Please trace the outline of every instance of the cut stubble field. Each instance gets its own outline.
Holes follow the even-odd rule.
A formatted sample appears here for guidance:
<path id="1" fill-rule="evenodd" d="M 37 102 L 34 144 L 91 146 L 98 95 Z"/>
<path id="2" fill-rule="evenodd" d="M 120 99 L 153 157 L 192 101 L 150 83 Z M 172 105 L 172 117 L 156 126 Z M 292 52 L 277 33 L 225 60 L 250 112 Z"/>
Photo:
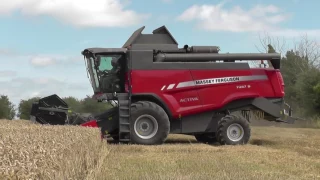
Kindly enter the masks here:
<path id="1" fill-rule="evenodd" d="M 192 136 L 170 135 L 165 144 L 157 146 L 127 145 L 108 144 L 100 139 L 99 129 L 71 126 L 44 126 L 33 124 L 27 121 L 20 120 L 14 121 L 0 120 L 0 179 L 85 179 L 91 180 L 98 179 L 183 179 L 279 179 L 320 179 L 320 130 L 303 128 L 265 127 L 252 127 L 252 136 L 249 144 L 241 146 L 231 146 L 209 145 L 198 143 Z"/>

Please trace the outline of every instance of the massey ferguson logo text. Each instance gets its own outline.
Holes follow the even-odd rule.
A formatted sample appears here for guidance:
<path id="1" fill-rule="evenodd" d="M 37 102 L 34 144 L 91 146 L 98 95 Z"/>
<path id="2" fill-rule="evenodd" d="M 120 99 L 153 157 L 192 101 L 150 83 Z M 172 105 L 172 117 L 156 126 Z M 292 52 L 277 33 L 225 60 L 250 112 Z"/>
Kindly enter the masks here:
<path id="1" fill-rule="evenodd" d="M 221 83 L 233 82 L 240 81 L 240 78 L 238 77 L 228 77 L 226 78 L 215 78 L 211 79 L 199 80 L 195 81 L 195 84 L 198 85 L 212 84 Z"/>

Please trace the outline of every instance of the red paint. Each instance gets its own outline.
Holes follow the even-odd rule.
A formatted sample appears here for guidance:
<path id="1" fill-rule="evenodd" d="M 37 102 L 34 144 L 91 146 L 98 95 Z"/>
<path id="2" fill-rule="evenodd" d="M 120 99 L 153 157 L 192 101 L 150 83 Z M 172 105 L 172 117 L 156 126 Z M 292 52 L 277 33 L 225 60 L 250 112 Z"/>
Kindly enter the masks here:
<path id="1" fill-rule="evenodd" d="M 98 127 L 97 122 L 96 124 L 96 120 L 91 120 L 87 122 L 80 125 L 80 126 L 89 127 Z"/>
<path id="2" fill-rule="evenodd" d="M 131 71 L 131 77 L 132 93 L 148 93 L 152 92 L 159 96 L 167 105 L 175 118 L 177 118 L 180 114 L 183 116 L 201 112 L 205 110 L 212 110 L 217 109 L 232 101 L 244 98 L 257 97 L 284 97 L 284 85 L 280 70 L 257 68 L 256 69 L 244 70 L 228 70 L 230 71 L 222 70 L 137 70 Z M 188 87 L 176 89 L 165 90 L 161 91 L 161 88 L 165 85 L 175 84 L 175 86 L 180 82 L 190 81 L 202 79 L 235 76 L 250 76 L 252 75 L 265 75 L 269 78 L 266 80 L 260 80 L 236 82 L 223 84 L 212 84 L 193 87 Z M 198 100 L 186 102 L 180 102 L 181 99 L 188 98 L 196 98 L 197 96 Z M 237 89 L 238 85 L 243 85 L 250 86 L 250 88 Z"/>

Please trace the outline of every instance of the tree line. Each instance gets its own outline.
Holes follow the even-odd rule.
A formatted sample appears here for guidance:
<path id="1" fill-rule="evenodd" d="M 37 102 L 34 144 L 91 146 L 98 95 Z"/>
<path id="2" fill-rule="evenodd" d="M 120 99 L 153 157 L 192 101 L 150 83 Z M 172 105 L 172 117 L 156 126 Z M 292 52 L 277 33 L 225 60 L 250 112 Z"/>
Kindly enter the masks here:
<path id="1" fill-rule="evenodd" d="M 262 38 L 260 36 L 260 42 L 264 50 L 261 50 L 270 53 L 277 52 L 282 54 L 281 65 L 281 73 L 283 77 L 285 85 L 285 101 L 290 104 L 293 109 L 293 115 L 299 117 L 306 119 L 319 119 L 320 115 L 320 43 L 316 40 L 309 39 L 307 35 L 303 36 L 299 41 L 293 43 L 292 48 L 286 48 L 286 39 L 273 38 L 267 35 Z"/>
<path id="2" fill-rule="evenodd" d="M 311 40 L 306 36 L 302 37 L 299 42 L 294 42 L 290 48 L 286 48 L 286 41 L 266 35 L 259 38 L 261 44 L 257 47 L 260 52 L 265 52 L 270 53 L 277 52 L 282 54 L 281 65 L 281 71 L 285 85 L 285 100 L 293 109 L 293 115 L 308 119 L 309 118 L 320 117 L 320 46 L 316 40 Z M 36 97 L 20 101 L 17 110 L 15 110 L 14 106 L 6 95 L 1 95 L 0 102 L 0 119 L 13 119 L 16 115 L 21 119 L 29 119 L 29 115 L 32 103 L 40 98 Z M 111 106 L 109 104 L 99 103 L 87 96 L 83 99 L 77 99 L 73 97 L 67 97 L 63 99 L 73 111 L 83 113 L 91 112 L 92 113 L 100 112 Z"/>

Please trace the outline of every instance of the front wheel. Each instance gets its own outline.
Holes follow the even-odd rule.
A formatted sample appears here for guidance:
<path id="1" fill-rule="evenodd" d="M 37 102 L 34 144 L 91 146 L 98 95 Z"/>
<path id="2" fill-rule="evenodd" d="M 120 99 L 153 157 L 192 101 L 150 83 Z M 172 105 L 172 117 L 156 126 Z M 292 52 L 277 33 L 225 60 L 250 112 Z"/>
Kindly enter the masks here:
<path id="1" fill-rule="evenodd" d="M 166 139 L 169 133 L 170 129 L 170 125 L 169 118 L 163 108 L 155 103 L 146 101 L 139 101 L 131 105 L 131 121 L 132 119 L 131 128 L 131 142 L 135 144 L 142 144 L 146 145 L 163 144 Z"/>
<path id="2" fill-rule="evenodd" d="M 241 116 L 233 115 L 227 115 L 220 120 L 218 124 L 217 138 L 219 143 L 222 145 L 234 145 L 247 144 L 250 138 L 251 134 L 251 129 L 248 121 Z"/>

